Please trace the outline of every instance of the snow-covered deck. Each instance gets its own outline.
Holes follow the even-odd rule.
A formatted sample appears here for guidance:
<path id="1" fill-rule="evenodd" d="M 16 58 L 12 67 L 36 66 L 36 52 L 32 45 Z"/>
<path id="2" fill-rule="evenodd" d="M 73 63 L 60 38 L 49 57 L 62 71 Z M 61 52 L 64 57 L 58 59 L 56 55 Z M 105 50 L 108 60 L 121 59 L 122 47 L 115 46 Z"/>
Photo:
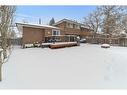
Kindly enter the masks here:
<path id="1" fill-rule="evenodd" d="M 42 43 L 42 45 L 54 45 L 57 44 L 55 45 L 63 44 L 67 44 L 76 43 L 78 42 L 55 42 L 54 44 L 52 43 Z"/>
<path id="2" fill-rule="evenodd" d="M 125 47 L 113 47 L 106 49 L 101 48 L 101 45 L 82 44 L 81 46 L 68 48 L 57 49 L 53 50 L 48 48 L 34 48 L 22 49 L 19 47 L 15 47 L 12 53 L 8 62 L 4 64 L 3 65 L 3 80 L 0 84 L 0 88 L 127 88 L 127 48 Z"/>
<path id="3" fill-rule="evenodd" d="M 57 42 L 53 43 L 42 43 L 42 47 L 49 47 L 53 49 L 54 48 L 59 48 L 64 47 L 77 45 L 77 42 Z"/>
<path id="4" fill-rule="evenodd" d="M 52 44 L 50 46 L 51 49 L 62 48 L 68 47 L 77 46 L 77 42 L 62 42 L 58 43 Z"/>

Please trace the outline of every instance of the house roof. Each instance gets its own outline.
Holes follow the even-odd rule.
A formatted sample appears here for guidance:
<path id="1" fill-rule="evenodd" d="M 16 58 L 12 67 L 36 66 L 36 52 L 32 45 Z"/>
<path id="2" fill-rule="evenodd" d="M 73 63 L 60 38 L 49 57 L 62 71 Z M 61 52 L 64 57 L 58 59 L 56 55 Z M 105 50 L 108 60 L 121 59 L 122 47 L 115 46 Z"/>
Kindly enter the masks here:
<path id="1" fill-rule="evenodd" d="M 71 20 L 67 19 L 63 19 L 59 21 L 54 24 L 55 25 L 57 25 L 63 22 L 68 22 L 76 24 L 80 24 L 79 25 L 82 23 L 79 23 L 76 21 Z"/>
<path id="2" fill-rule="evenodd" d="M 89 27 L 83 24 L 82 23 L 80 27 L 89 29 Z"/>
<path id="3" fill-rule="evenodd" d="M 89 29 L 89 27 L 81 23 L 79 23 L 76 21 L 71 20 L 67 19 L 63 19 L 59 21 L 54 24 L 55 25 L 57 25 L 63 22 L 67 22 L 76 24 L 80 25 L 80 27 Z"/>
<path id="4" fill-rule="evenodd" d="M 27 26 L 28 27 L 41 28 L 47 28 L 56 29 L 60 29 L 60 28 L 52 26 L 47 25 L 37 24 L 25 23 L 16 23 L 16 26 L 19 27 Z"/>

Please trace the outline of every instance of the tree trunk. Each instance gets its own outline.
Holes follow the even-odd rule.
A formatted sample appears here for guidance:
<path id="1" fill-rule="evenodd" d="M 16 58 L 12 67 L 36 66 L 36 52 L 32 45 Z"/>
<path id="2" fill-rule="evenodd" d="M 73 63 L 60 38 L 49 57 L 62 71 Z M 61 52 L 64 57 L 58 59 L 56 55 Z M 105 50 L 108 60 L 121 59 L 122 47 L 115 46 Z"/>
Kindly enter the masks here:
<path id="1" fill-rule="evenodd" d="M 7 40 L 4 36 L 2 39 L 3 40 L 2 43 L 3 55 L 4 59 L 8 58 L 7 57 Z M 5 34 L 4 33 L 4 35 L 5 35 Z"/>
<path id="2" fill-rule="evenodd" d="M 0 81 L 2 81 L 2 63 L 0 63 Z"/>
<path id="3" fill-rule="evenodd" d="M 1 54 L 2 56 L 2 50 L 0 50 L 0 81 L 2 81 L 2 59 Z"/>

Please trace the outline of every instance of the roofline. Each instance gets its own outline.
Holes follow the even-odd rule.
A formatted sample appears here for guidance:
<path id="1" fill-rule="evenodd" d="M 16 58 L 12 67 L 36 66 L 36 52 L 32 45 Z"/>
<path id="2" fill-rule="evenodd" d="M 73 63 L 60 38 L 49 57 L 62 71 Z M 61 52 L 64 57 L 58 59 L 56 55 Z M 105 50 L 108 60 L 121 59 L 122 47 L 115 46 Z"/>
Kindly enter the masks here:
<path id="1" fill-rule="evenodd" d="M 22 26 L 32 27 L 39 28 L 46 28 L 55 29 L 59 29 L 61 28 L 53 26 L 45 25 L 39 24 L 41 25 L 37 24 L 25 23 L 16 23 L 17 28 L 19 25 Z"/>
<path id="2" fill-rule="evenodd" d="M 90 28 L 86 26 L 82 23 L 81 23 L 67 19 L 63 19 L 59 21 L 52 25 L 57 25 L 65 21 L 67 21 L 73 23 L 79 24 L 80 26 L 84 28 L 88 29 Z"/>
<path id="3" fill-rule="evenodd" d="M 67 19 L 63 19 L 59 21 L 52 25 L 57 25 L 65 21 L 67 21 L 73 23 L 80 24 L 80 25 L 82 24 L 75 21 Z"/>

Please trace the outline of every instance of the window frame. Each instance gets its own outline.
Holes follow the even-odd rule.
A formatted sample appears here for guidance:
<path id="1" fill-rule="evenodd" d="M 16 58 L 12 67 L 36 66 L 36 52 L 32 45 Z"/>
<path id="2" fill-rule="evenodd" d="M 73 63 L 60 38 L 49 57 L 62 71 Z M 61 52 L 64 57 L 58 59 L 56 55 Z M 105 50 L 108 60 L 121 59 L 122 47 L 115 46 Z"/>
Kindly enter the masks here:
<path id="1" fill-rule="evenodd" d="M 57 36 L 59 36 L 61 34 L 60 31 L 61 30 L 53 29 L 52 30 L 52 36 Z M 56 33 L 55 35 L 54 34 L 54 30 Z"/>

